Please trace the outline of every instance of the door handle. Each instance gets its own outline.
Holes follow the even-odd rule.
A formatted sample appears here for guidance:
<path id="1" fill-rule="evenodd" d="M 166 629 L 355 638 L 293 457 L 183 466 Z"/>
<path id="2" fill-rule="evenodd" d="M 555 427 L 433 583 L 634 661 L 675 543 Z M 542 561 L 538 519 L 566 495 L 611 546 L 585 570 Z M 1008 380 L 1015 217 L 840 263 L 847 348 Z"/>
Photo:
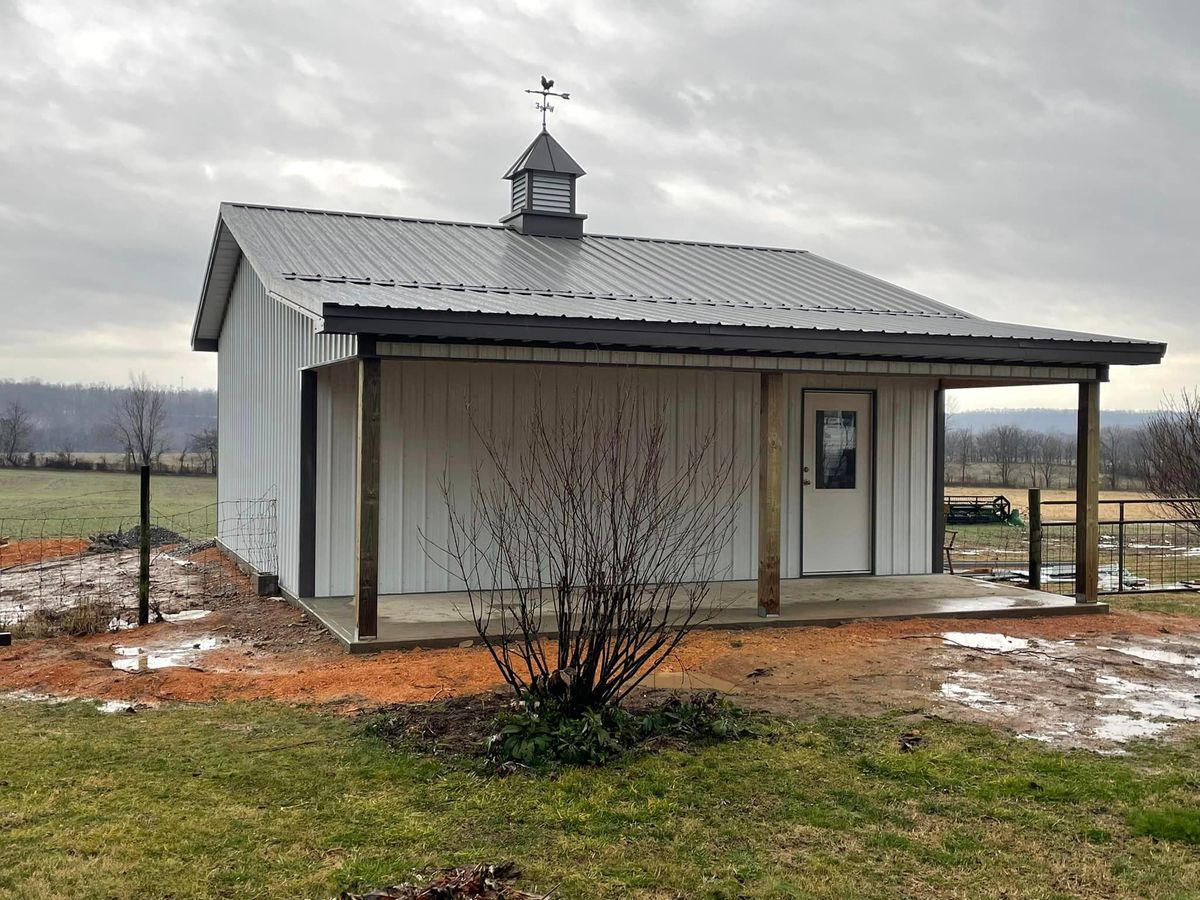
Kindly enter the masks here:
<path id="1" fill-rule="evenodd" d="M 807 479 L 802 480 L 802 484 L 806 486 L 810 486 L 812 484 L 811 480 Z"/>

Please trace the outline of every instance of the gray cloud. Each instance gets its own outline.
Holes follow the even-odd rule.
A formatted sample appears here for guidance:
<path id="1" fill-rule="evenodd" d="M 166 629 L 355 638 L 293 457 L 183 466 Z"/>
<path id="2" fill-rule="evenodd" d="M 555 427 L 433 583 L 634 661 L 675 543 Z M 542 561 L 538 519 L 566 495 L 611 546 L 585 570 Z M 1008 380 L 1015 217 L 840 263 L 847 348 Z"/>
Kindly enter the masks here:
<path id="1" fill-rule="evenodd" d="M 121 379 L 134 368 L 164 380 L 212 383 L 212 358 L 187 352 L 186 343 L 218 201 L 230 199 L 494 222 L 505 209 L 504 170 L 538 128 L 524 88 L 545 70 L 576 95 L 554 114 L 553 131 L 590 172 L 581 184 L 581 203 L 593 231 L 729 240 L 805 247 L 990 317 L 1170 340 L 1169 363 L 1158 371 L 1116 372 L 1105 403 L 1153 407 L 1163 391 L 1195 383 L 1200 354 L 1191 263 L 1200 193 L 1194 167 L 1200 124 L 1200 9 L 1195 3 L 1042 2 L 650 3 L 382 4 L 355 0 L 317 11 L 298 4 L 9 3 L 0 1 L 0 304 L 0 376 Z M 1002 402 L 1049 402 L 1025 391 Z"/>

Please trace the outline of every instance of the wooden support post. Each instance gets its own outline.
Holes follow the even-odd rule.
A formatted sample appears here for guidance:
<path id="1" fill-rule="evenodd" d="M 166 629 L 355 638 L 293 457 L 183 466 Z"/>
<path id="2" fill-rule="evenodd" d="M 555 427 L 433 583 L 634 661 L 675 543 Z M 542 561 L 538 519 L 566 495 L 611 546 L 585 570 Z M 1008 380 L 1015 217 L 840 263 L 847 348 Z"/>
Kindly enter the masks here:
<path id="1" fill-rule="evenodd" d="M 379 534 L 381 417 L 381 363 L 379 357 L 359 357 L 358 362 L 358 387 L 356 500 L 355 590 L 356 640 L 372 640 L 378 637 L 378 556 Z"/>
<path id="2" fill-rule="evenodd" d="M 1096 603 L 1099 595 L 1099 523 L 1100 385 L 1098 381 L 1080 382 L 1079 389 L 1077 446 L 1076 503 L 1075 589 L 1077 603 Z"/>
<path id="3" fill-rule="evenodd" d="M 1029 557 L 1028 561 L 1029 575 L 1029 587 L 1033 590 L 1041 590 L 1042 544 L 1042 522 L 1041 489 L 1034 488 L 1029 491 Z"/>
<path id="4" fill-rule="evenodd" d="M 143 464 L 140 468 L 139 546 L 138 617 L 138 626 L 149 624 L 150 608 L 150 552 L 151 546 L 150 523 L 150 467 Z"/>
<path id="5" fill-rule="evenodd" d="M 945 503 L 945 389 L 939 386 L 934 395 L 933 448 L 933 472 L 931 490 L 931 574 L 944 574 L 946 561 L 945 540 L 946 533 L 945 520 L 946 516 Z"/>
<path id="6" fill-rule="evenodd" d="M 758 609 L 761 616 L 778 616 L 780 612 L 780 547 L 783 421 L 783 379 L 781 373 L 761 373 L 760 378 L 759 480 L 758 563 Z"/>

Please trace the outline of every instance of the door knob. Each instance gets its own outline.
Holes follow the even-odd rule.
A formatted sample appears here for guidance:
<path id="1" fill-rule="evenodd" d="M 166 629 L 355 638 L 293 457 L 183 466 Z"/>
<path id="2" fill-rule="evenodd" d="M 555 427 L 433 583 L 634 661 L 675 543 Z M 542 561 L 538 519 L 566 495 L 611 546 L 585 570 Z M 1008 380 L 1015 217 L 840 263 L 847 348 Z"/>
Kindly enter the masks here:
<path id="1" fill-rule="evenodd" d="M 811 480 L 807 479 L 804 479 L 802 483 L 803 485 L 808 486 L 812 484 Z"/>

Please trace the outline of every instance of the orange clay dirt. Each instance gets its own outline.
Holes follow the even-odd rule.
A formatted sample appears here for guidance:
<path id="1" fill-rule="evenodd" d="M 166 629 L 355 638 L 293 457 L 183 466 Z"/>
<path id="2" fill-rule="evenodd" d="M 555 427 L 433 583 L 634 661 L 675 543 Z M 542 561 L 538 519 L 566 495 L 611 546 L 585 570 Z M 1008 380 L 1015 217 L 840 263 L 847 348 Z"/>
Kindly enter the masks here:
<path id="1" fill-rule="evenodd" d="M 0 535 L 0 569 L 18 565 L 70 556 L 83 552 L 89 545 L 88 540 L 73 538 L 38 538 L 6 541 Z"/>
<path id="2" fill-rule="evenodd" d="M 86 637 L 16 641 L 12 647 L 0 649 L 0 691 L 144 702 L 271 698 L 288 702 L 335 703 L 353 708 L 480 692 L 501 682 L 491 658 L 484 647 L 397 651 L 351 657 L 318 624 L 283 600 L 255 596 L 232 568 L 228 578 L 238 586 L 207 606 L 212 611 L 205 617 Z M 713 688 L 760 699 L 770 707 L 772 697 L 828 711 L 868 711 L 908 706 L 937 686 L 938 673 L 925 650 L 942 649 L 944 631 L 993 632 L 1052 641 L 1137 635 L 1158 635 L 1195 628 L 1196 620 L 1156 614 L 1116 613 L 1105 616 L 1051 617 L 1038 619 L 865 621 L 832 628 L 764 628 L 742 631 L 698 631 L 690 635 L 650 683 L 662 687 Z M 114 661 L 130 666 L 134 671 L 114 668 Z"/>

